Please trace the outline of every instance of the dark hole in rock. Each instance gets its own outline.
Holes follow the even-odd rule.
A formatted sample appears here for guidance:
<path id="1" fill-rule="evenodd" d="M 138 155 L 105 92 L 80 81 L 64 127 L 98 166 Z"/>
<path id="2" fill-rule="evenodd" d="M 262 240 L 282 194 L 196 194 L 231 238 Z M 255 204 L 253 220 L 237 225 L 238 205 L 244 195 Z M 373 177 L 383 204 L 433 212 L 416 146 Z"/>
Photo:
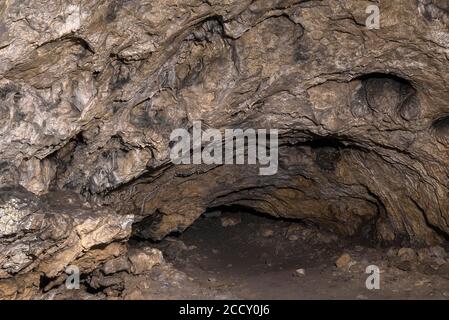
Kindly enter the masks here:
<path id="1" fill-rule="evenodd" d="M 340 153 L 340 149 L 344 147 L 342 143 L 338 139 L 330 137 L 330 138 L 323 137 L 323 138 L 314 139 L 311 143 L 312 148 L 315 152 L 315 161 L 318 166 L 323 170 L 328 171 L 335 171 L 337 164 L 341 157 Z"/>
<path id="2" fill-rule="evenodd" d="M 137 239 L 142 239 L 151 240 L 153 236 L 153 232 L 156 227 L 157 229 L 157 224 L 161 221 L 162 217 L 162 213 L 158 211 L 156 211 L 153 215 L 145 217 L 139 221 L 134 223 L 132 229 L 132 238 Z"/>
<path id="3" fill-rule="evenodd" d="M 48 285 L 51 283 L 52 279 L 44 275 L 41 275 L 39 281 L 39 288 L 42 290 L 44 290 L 47 286 Z"/>
<path id="4" fill-rule="evenodd" d="M 437 140 L 439 142 L 447 145 L 449 142 L 449 115 L 444 115 L 433 121 L 431 128 L 432 131 L 434 136 Z"/>
<path id="5" fill-rule="evenodd" d="M 337 286 L 357 282 L 345 276 L 337 280 L 334 273 L 349 268 L 354 272 L 365 269 L 368 259 L 379 259 L 383 251 L 377 249 L 373 243 L 360 237 L 342 238 L 328 231 L 320 229 L 318 225 L 308 220 L 297 220 L 271 217 L 245 206 L 231 205 L 211 208 L 200 217 L 182 233 L 171 234 L 160 242 L 150 242 L 163 252 L 165 258 L 177 268 L 188 275 L 195 282 L 215 289 L 220 288 L 225 293 L 234 297 L 259 299 L 302 298 L 318 297 L 322 295 L 335 294 L 341 297 L 353 295 L 358 289 L 349 289 L 344 293 L 337 293 Z M 347 261 L 340 258 L 344 252 L 351 252 Z M 366 262 L 355 262 L 360 259 Z M 328 285 L 333 282 L 335 287 Z"/>
<path id="6" fill-rule="evenodd" d="M 357 87 L 352 97 L 351 104 L 351 112 L 356 117 L 362 117 L 372 113 L 384 113 L 394 118 L 398 116 L 404 120 L 409 121 L 419 118 L 421 110 L 419 100 L 417 96 L 417 92 L 411 83 L 407 80 L 396 75 L 380 73 L 371 73 L 353 79 L 361 81 L 361 85 Z"/>

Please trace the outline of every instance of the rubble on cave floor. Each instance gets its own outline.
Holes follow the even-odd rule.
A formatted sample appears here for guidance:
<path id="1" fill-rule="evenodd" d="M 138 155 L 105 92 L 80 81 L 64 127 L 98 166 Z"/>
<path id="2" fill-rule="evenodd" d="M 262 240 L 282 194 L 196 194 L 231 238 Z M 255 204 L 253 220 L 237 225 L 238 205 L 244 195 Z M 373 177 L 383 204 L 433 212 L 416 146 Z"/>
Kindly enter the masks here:
<path id="1" fill-rule="evenodd" d="M 0 280 L 0 296 L 5 299 L 23 298 L 44 299 L 130 299 L 134 300 L 155 299 L 380 299 L 388 298 L 412 299 L 449 299 L 449 253 L 444 246 L 414 247 L 405 242 L 383 247 L 373 239 L 360 236 L 356 238 L 343 238 L 304 221 L 279 219 L 239 210 L 225 211 L 216 210 L 204 214 L 183 233 L 170 235 L 158 242 L 148 240 L 133 236 L 128 240 L 110 244 L 104 248 L 97 247 L 71 263 L 82 267 L 79 289 L 68 289 L 66 282 L 69 276 L 64 273 L 52 278 L 43 277 L 31 272 Z M 367 290 L 366 282 L 371 273 L 366 272 L 369 265 L 379 269 L 379 289 Z"/>
<path id="2" fill-rule="evenodd" d="M 246 299 L 380 299 L 388 298 L 412 299 L 449 299 L 449 256 L 444 248 L 440 246 L 417 248 L 402 246 L 379 247 L 365 240 L 343 239 L 325 231 L 293 221 L 277 220 L 247 213 L 228 212 L 223 214 L 202 217 L 182 234 L 168 237 L 158 243 L 135 240 L 130 241 L 131 246 L 150 246 L 159 248 L 164 254 L 164 263 L 155 267 L 146 275 L 136 276 L 128 274 L 123 290 L 119 295 L 105 296 L 111 298 L 140 299 L 166 298 L 211 299 L 235 298 Z M 380 271 L 380 290 L 369 290 L 365 287 L 367 266 L 376 265 Z M 231 219 L 237 223 L 230 225 L 222 223 Z M 104 290 L 102 294 L 108 294 L 109 290 Z"/>
<path id="3" fill-rule="evenodd" d="M 121 257 L 117 259 L 108 262 L 100 268 L 85 276 L 78 290 L 68 290 L 64 284 L 49 290 L 37 298 L 42 299 L 51 299 L 55 300 L 72 299 L 78 299 L 95 300 L 100 299 L 149 300 L 176 299 L 227 299 L 236 298 L 229 293 L 202 286 L 195 282 L 193 278 L 188 276 L 183 272 L 175 268 L 164 260 L 160 251 L 150 247 L 145 247 L 140 249 L 132 248 L 133 253 Z"/>
<path id="4" fill-rule="evenodd" d="M 237 219 L 235 213 L 202 217 L 187 230 L 179 236 L 168 237 L 158 245 L 168 261 L 204 287 L 213 288 L 229 292 L 239 298 L 248 299 L 378 299 L 390 298 L 407 299 L 449 298 L 449 256 L 444 248 L 440 246 L 417 248 L 409 248 L 406 243 L 383 247 L 375 243 L 361 239 L 342 239 L 331 233 L 293 221 L 277 220 L 244 212 Z M 367 273 L 367 266 L 378 266 L 380 273 L 380 290 L 367 290 L 365 283 L 371 273 Z M 230 226 L 222 226 L 223 216 L 227 222 L 229 215 L 241 223 Z"/>

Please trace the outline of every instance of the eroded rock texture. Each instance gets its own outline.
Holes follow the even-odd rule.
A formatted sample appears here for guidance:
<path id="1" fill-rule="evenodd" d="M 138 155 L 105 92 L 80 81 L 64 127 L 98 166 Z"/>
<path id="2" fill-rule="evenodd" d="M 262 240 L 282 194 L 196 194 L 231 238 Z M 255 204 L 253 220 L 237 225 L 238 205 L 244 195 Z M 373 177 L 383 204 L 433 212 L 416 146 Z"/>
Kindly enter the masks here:
<path id="1" fill-rule="evenodd" d="M 301 219 L 345 236 L 362 234 L 381 241 L 405 240 L 417 244 L 442 242 L 449 236 L 449 30 L 449 2 L 444 0 L 416 0 L 380 1 L 381 29 L 369 31 L 365 25 L 367 1 L 213 0 L 162 1 L 50 0 L 35 1 L 9 0 L 0 3 L 0 184 L 0 278 L 32 276 L 56 278 L 68 264 L 92 255 L 86 273 L 108 257 L 118 256 L 130 235 L 159 240 L 171 232 L 184 230 L 207 209 L 224 205 L 243 205 L 274 216 Z M 176 128 L 190 128 L 196 119 L 213 128 L 279 128 L 279 172 L 273 176 L 259 176 L 257 166 L 204 165 L 176 166 L 169 162 L 169 134 Z M 95 250 L 111 250 L 107 254 L 91 254 Z"/>

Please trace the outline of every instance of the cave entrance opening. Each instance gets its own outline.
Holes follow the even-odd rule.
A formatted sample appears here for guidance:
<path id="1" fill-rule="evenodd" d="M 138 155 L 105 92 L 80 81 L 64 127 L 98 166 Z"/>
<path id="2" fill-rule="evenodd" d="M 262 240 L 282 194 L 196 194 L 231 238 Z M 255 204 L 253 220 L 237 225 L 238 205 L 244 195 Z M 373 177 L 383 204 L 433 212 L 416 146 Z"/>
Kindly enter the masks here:
<path id="1" fill-rule="evenodd" d="M 239 298 L 307 298 L 314 290 L 313 279 L 322 282 L 321 287 L 326 288 L 320 273 L 323 268 L 334 268 L 334 262 L 343 251 L 344 240 L 306 221 L 277 218 L 266 215 L 246 207 L 234 205 L 210 208 L 189 227 L 184 232 L 170 235 L 157 244 L 166 259 L 178 269 L 183 271 L 194 281 L 206 286 L 226 290 Z M 306 274 L 310 282 L 298 284 L 305 279 Z"/>

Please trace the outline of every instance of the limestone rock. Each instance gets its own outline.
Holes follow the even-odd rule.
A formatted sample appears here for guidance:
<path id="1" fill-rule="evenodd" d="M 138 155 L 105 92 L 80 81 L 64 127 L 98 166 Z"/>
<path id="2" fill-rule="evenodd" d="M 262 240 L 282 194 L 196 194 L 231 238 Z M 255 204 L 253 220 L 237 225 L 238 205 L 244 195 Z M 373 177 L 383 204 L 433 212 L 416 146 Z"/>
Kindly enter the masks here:
<path id="1" fill-rule="evenodd" d="M 305 269 L 301 268 L 296 270 L 295 271 L 295 276 L 298 277 L 302 277 L 306 275 L 306 273 Z"/>
<path id="2" fill-rule="evenodd" d="M 241 218 L 240 215 L 236 214 L 227 214 L 229 215 L 222 216 L 221 219 L 221 225 L 224 227 L 229 227 L 234 226 L 240 223 L 241 222 Z"/>
<path id="3" fill-rule="evenodd" d="M 429 250 L 430 255 L 438 259 L 444 260 L 445 259 L 449 256 L 448 255 L 446 251 L 443 247 L 439 246 L 432 246 L 434 247 L 430 247 Z"/>
<path id="4" fill-rule="evenodd" d="M 414 249 L 410 248 L 400 248 L 398 252 L 398 257 L 403 261 L 415 261 L 417 257 L 416 251 Z"/>
<path id="5" fill-rule="evenodd" d="M 342 255 L 336 260 L 335 265 L 338 268 L 343 268 L 348 267 L 352 260 L 351 256 L 348 254 L 346 253 Z"/>
<path id="6" fill-rule="evenodd" d="M 161 251 L 157 249 L 146 247 L 142 249 L 136 249 L 129 252 L 129 259 L 131 263 L 131 272 L 135 274 L 142 274 L 151 270 L 154 266 L 163 263 L 163 257 Z"/>
<path id="7" fill-rule="evenodd" d="M 71 196 L 63 193 L 49 194 L 44 198 L 40 198 L 20 187 L 15 188 L 5 187 L 0 189 L 0 217 L 3 221 L 0 239 L 0 278 L 16 277 L 22 274 L 26 274 L 32 270 L 36 272 L 42 272 L 47 278 L 53 278 L 63 273 L 66 267 L 72 264 L 77 264 L 81 271 L 88 271 L 114 254 L 120 255 L 119 243 L 108 246 L 111 242 L 125 240 L 131 235 L 131 228 L 132 216 L 114 214 L 108 209 L 95 208 L 82 205 L 80 201 L 71 204 Z M 52 202 L 51 196 L 57 197 L 57 201 Z M 109 249 L 97 249 L 98 246 L 104 246 Z M 63 199 L 67 201 L 64 205 L 59 204 Z"/>
<path id="8" fill-rule="evenodd" d="M 319 6 L 310 5 L 310 1 L 293 1 L 204 3 L 199 0 L 182 4 L 156 0 L 147 12 L 138 0 L 110 6 L 98 0 L 87 0 L 79 7 L 63 1 L 46 0 L 42 3 L 28 2 L 2 7 L 0 19 L 0 97 L 1 183 L 19 184 L 36 194 L 44 194 L 53 188 L 71 190 L 135 216 L 150 225 L 144 234 L 157 240 L 173 231 L 182 231 L 209 207 L 238 203 L 272 215 L 311 220 L 345 235 L 352 235 L 368 224 L 375 224 L 378 238 L 388 241 L 404 237 L 420 243 L 436 243 L 442 240 L 435 228 L 447 234 L 445 191 L 448 164 L 447 109 L 447 9 L 434 1 L 398 1 L 393 5 L 379 4 L 383 26 L 378 30 L 368 30 L 364 27 L 366 3 L 353 0 L 344 2 L 325 1 Z M 170 132 L 176 128 L 190 128 L 192 120 L 203 120 L 211 127 L 224 128 L 240 125 L 279 129 L 281 142 L 279 172 L 275 177 L 255 177 L 253 170 L 244 166 L 226 167 L 178 167 L 171 165 L 168 157 Z M 145 184 L 147 172 L 159 172 Z M 186 176 L 190 176 L 189 188 L 183 189 Z M 4 232 L 13 232 L 4 221 Z"/>
<path id="9" fill-rule="evenodd" d="M 130 265 L 129 261 L 126 256 L 120 256 L 120 257 L 113 259 L 112 259 L 108 261 L 103 265 L 102 270 L 105 275 L 108 275 L 122 271 L 126 271 L 130 270 Z"/>
<path id="10" fill-rule="evenodd" d="M 274 230 L 272 228 L 264 227 L 263 229 L 262 227 L 261 233 L 262 237 L 268 238 L 273 236 L 274 234 Z"/>
<path id="11" fill-rule="evenodd" d="M 141 0 L 117 1 L 85 0 L 81 2 L 51 0 L 31 1 L 0 1 L 0 279 L 41 272 L 48 278 L 59 277 L 68 265 L 79 261 L 85 271 L 115 257 L 112 249 L 88 253 L 133 236 L 157 241 L 174 232 L 182 232 L 207 210 L 237 205 L 276 217 L 305 221 L 339 236 L 362 236 L 386 243 L 405 242 L 404 246 L 431 246 L 444 243 L 449 233 L 449 204 L 447 200 L 449 181 L 449 18 L 447 1 L 427 0 L 377 1 L 381 16 L 380 29 L 369 29 L 365 26 L 367 1 L 320 1 L 268 0 L 189 1 L 155 0 L 149 5 Z M 259 176 L 259 165 L 174 164 L 170 158 L 170 134 L 176 129 L 192 130 L 193 120 L 223 131 L 231 128 L 278 129 L 279 141 L 278 172 L 272 176 Z M 227 227 L 238 222 L 222 217 Z M 324 237 L 323 242 L 335 242 L 333 237 Z"/>

